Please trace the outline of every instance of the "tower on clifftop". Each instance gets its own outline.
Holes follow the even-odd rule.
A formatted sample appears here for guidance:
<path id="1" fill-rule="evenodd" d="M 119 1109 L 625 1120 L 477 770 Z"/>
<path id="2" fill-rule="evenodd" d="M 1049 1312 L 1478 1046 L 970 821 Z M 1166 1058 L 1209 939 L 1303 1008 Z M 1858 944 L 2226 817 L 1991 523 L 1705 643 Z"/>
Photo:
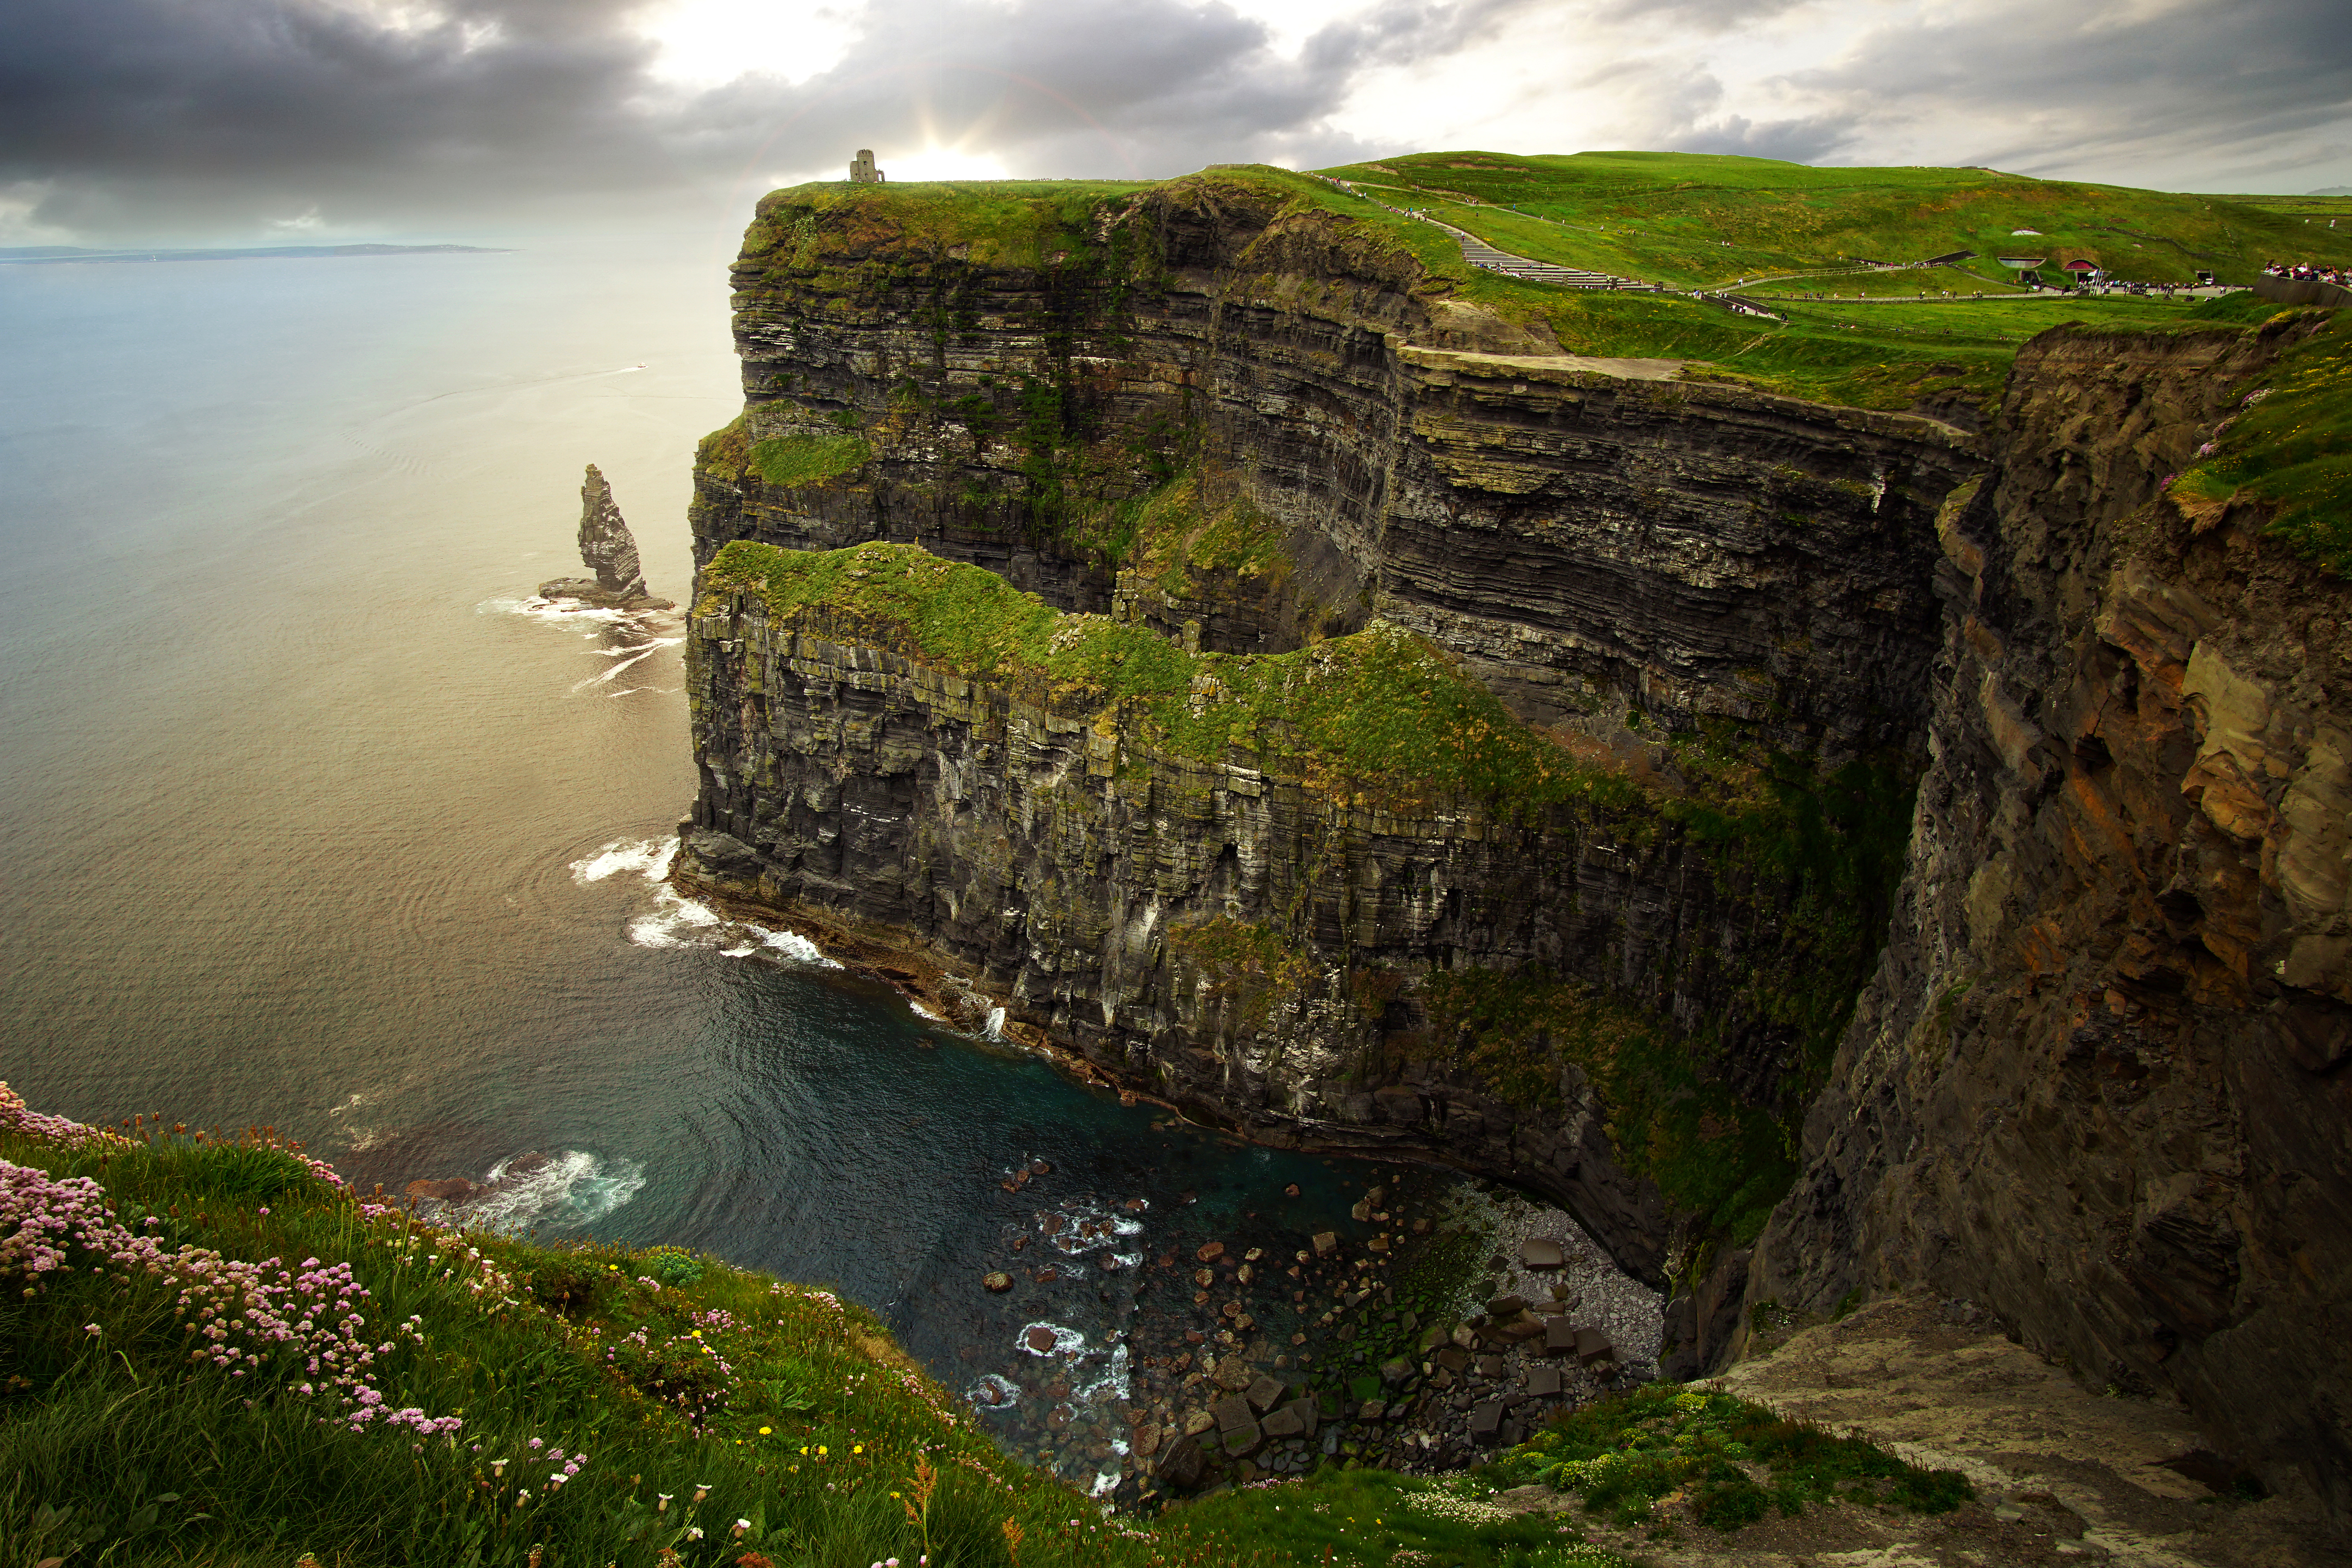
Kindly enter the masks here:
<path id="1" fill-rule="evenodd" d="M 850 164 L 849 180 L 856 184 L 874 184 L 884 183 L 885 175 L 876 165 L 873 152 L 867 149 L 860 149 Z"/>

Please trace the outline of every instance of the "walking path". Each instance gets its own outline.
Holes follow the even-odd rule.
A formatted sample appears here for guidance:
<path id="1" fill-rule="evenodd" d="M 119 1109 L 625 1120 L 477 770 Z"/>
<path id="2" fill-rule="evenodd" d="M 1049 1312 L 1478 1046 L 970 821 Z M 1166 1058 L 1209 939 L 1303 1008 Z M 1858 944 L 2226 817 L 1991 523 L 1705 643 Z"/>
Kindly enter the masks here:
<path id="1" fill-rule="evenodd" d="M 1527 280 L 1572 288 L 1654 290 L 1657 286 L 1608 274 L 1531 259 L 1503 251 L 1474 236 L 1433 218 L 1423 219 L 1456 237 L 1465 260 L 1474 266 Z"/>

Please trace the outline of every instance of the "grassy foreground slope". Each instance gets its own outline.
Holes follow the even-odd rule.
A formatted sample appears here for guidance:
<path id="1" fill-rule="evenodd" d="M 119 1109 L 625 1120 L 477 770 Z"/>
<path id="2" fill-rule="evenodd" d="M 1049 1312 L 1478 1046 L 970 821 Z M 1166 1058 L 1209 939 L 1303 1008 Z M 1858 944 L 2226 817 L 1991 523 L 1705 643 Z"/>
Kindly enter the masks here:
<path id="1" fill-rule="evenodd" d="M 1493 1490 L 1357 1469 L 1222 1494 L 1147 1521 L 1118 1516 L 1001 1453 L 969 1412 L 906 1359 L 870 1314 L 831 1295 L 668 1248 L 548 1247 L 484 1234 L 436 1230 L 357 1194 L 264 1129 L 228 1141 L 144 1124 L 104 1131 L 31 1112 L 0 1087 L 0 1562 L 29 1567 L 89 1563 L 631 1565 L 858 1568 L 884 1561 L 966 1568 L 1058 1568 L 1389 1562 L 1401 1551 L 1494 1568 L 1616 1568 L 1622 1559 L 1586 1549 L 1572 1521 L 1414 1502 Z"/>
<path id="2" fill-rule="evenodd" d="M 1496 1507 L 1496 1489 L 1540 1472 L 1622 1524 L 1691 1475 L 1751 1452 L 1786 1474 L 1782 1508 L 1800 1510 L 1828 1471 L 1885 1478 L 1889 1503 L 1936 1510 L 1955 1501 L 1950 1484 L 1717 1396 L 1676 1405 L 1670 1424 L 1652 1391 L 1605 1403 L 1479 1473 L 1438 1481 L 1339 1468 L 1210 1497 L 1148 1521 L 1114 1516 L 1000 1452 L 969 1413 L 905 1358 L 870 1314 L 833 1296 L 670 1248 L 554 1247 L 429 1227 L 352 1189 L 266 1128 L 228 1140 L 141 1119 L 106 1131 L 34 1112 L 0 1083 L 0 1562 L 37 1568 L 88 1563 L 573 1565 L 1014 1568 L 1421 1562 L 1460 1568 L 1625 1568 L 1571 1517 Z M 1743 1497 L 1707 1521 L 1733 1530 L 1755 1512 Z M 1679 1424 L 1696 1411 L 1724 1435 L 1685 1438 Z"/>
<path id="3" fill-rule="evenodd" d="M 1862 260 L 1906 265 L 1969 249 L 1978 254 L 1923 287 L 1940 289 L 2009 280 L 1997 256 L 2042 256 L 2053 265 L 2082 258 L 2124 278 L 2188 283 L 2200 269 L 2215 271 L 2225 283 L 2248 284 L 2267 260 L 2341 262 L 2352 258 L 2352 232 L 2304 222 L 2302 211 L 2273 211 L 2225 197 L 2038 179 L 1986 169 L 1927 167 L 1832 168 L 1731 155 L 1615 152 L 1527 157 L 1479 152 L 1427 153 L 1327 170 L 1397 205 L 1445 205 L 1435 216 L 1521 255 L 1684 287 L 1720 287 L 1771 274 L 1837 270 Z"/>

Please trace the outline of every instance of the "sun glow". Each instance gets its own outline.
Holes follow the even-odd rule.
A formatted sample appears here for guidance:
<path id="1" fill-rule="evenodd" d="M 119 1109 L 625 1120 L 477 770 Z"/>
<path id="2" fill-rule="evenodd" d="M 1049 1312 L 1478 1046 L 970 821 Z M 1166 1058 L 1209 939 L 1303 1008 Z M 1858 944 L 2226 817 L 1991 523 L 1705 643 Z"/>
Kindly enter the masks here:
<path id="1" fill-rule="evenodd" d="M 820 73 L 841 60 L 856 31 L 839 9 L 820 0 L 769 0 L 754 6 L 740 0 L 670 0 L 648 12 L 641 24 L 644 34 L 660 47 L 653 71 L 664 79 L 691 88 L 717 86 L 754 71 L 796 83 Z"/>
<path id="2" fill-rule="evenodd" d="M 1003 165 L 992 154 L 969 151 L 961 147 L 945 147 L 933 143 L 918 152 L 892 154 L 881 148 L 876 148 L 877 161 L 890 182 L 1001 180 L 1009 177 Z"/>

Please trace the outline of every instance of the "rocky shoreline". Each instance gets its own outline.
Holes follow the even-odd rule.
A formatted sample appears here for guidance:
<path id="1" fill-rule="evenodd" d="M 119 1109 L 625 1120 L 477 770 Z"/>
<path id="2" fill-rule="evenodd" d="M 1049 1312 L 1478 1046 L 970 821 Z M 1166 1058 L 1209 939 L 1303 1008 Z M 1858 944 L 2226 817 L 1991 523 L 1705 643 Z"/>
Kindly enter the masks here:
<path id="1" fill-rule="evenodd" d="M 1183 1329 L 1190 1350 L 1170 1358 L 1141 1357 L 1135 1451 L 1150 1463 L 1139 1500 L 1307 1471 L 1322 1461 L 1425 1474 L 1458 1469 L 1516 1440 L 1547 1417 L 1655 1375 L 1659 1298 L 1622 1273 L 1566 1213 L 1480 1184 L 1456 1184 L 1422 1170 L 1377 1172 L 1353 1215 L 1374 1230 L 1353 1244 L 1325 1233 L 1289 1260 L 1271 1259 L 1272 1283 L 1300 1322 L 1285 1349 L 1278 1334 L 1248 1340 L 1227 1330 Z M 1244 1295 L 1255 1249 L 1240 1258 L 1212 1243 L 1190 1259 L 1159 1258 L 1179 1298 L 1169 1321 L 1196 1316 L 1218 1313 L 1243 1323 L 1255 1316 Z"/>

